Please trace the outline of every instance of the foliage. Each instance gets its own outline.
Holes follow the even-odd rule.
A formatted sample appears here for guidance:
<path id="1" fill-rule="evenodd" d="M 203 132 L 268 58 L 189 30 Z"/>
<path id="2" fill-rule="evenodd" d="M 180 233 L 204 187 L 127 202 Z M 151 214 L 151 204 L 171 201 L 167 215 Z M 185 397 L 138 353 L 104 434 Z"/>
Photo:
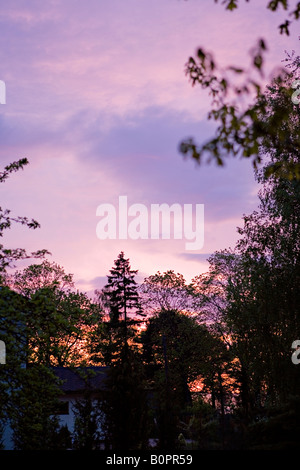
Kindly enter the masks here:
<path id="1" fill-rule="evenodd" d="M 135 317 L 143 315 L 138 290 L 138 286 L 134 278 L 137 272 L 131 269 L 129 259 L 125 259 L 124 252 L 121 252 L 115 261 L 108 277 L 108 281 L 103 290 L 99 292 L 101 303 L 108 314 L 108 320 L 97 328 L 91 336 L 91 351 L 93 360 L 100 358 L 105 365 L 109 365 L 109 369 L 106 384 L 108 391 L 102 404 L 101 408 L 104 414 L 105 444 L 110 448 L 122 450 L 131 450 L 144 448 L 147 444 L 148 428 L 148 409 L 146 387 L 143 366 L 136 342 L 136 326 L 141 322 Z"/>
<path id="2" fill-rule="evenodd" d="M 0 279 L 3 283 L 4 278 L 3 277 L 8 267 L 13 267 L 16 260 L 32 258 L 43 258 L 45 255 L 50 253 L 45 249 L 36 251 L 29 254 L 24 249 L 18 248 L 14 249 L 6 248 L 0 243 L 0 273 L 1 277 Z M 24 225 L 31 229 L 35 229 L 41 226 L 39 224 L 36 220 L 32 219 L 31 220 L 26 217 L 11 217 L 11 210 L 0 208 L 0 237 L 3 237 L 4 230 L 10 229 L 13 223 Z M 30 162 L 25 158 L 23 158 L 6 166 L 2 172 L 0 172 L 0 183 L 4 183 L 13 172 L 17 172 Z"/>
<path id="3" fill-rule="evenodd" d="M 142 333 L 143 357 L 146 366 L 147 376 L 154 390 L 154 406 L 157 415 L 159 443 L 160 447 L 165 449 L 175 446 L 180 430 L 179 421 L 183 417 L 187 406 L 191 404 L 192 398 L 189 386 L 190 382 L 213 371 L 216 362 L 216 355 L 220 354 L 222 350 L 217 340 L 211 336 L 205 327 L 197 323 L 195 319 L 175 311 L 162 310 L 150 319 L 147 324 L 147 329 Z M 210 362 L 214 357 L 214 363 Z"/>
<path id="4" fill-rule="evenodd" d="M 204 89 L 208 89 L 212 97 L 212 108 L 208 114 L 208 120 L 214 119 L 218 124 L 215 137 L 199 146 L 195 143 L 193 138 L 189 138 L 181 142 L 179 149 L 183 155 L 189 156 L 199 163 L 208 155 L 207 162 L 214 160 L 220 166 L 224 165 L 226 156 L 238 156 L 252 159 L 254 169 L 258 168 L 262 162 L 261 153 L 261 147 L 272 146 L 276 145 L 278 152 L 288 147 L 297 154 L 300 149 L 299 134 L 294 134 L 291 142 L 288 129 L 292 116 L 299 115 L 299 107 L 292 102 L 293 89 L 291 87 L 294 75 L 283 70 L 273 78 L 272 83 L 266 91 L 259 80 L 253 76 L 253 71 L 234 66 L 230 66 L 223 70 L 219 70 L 211 54 L 200 48 L 195 59 L 191 56 L 186 66 L 186 72 L 189 76 L 193 85 L 198 84 Z M 291 178 L 295 177 L 299 179 L 300 171 L 299 163 L 291 161 L 287 168 L 283 161 L 275 165 L 271 163 L 268 167 L 266 175 L 274 174 Z M 265 41 L 260 40 L 258 45 L 252 52 L 252 68 L 258 72 L 259 78 L 262 74 L 263 56 L 266 49 Z M 280 87 L 281 100 L 277 100 L 275 105 L 270 106 L 269 89 Z M 254 100 L 253 104 L 246 104 L 246 98 Z M 231 79 L 232 74 L 236 79 L 236 84 Z"/>
<path id="5" fill-rule="evenodd" d="M 144 375 L 144 368 L 139 355 L 132 347 L 124 345 L 119 355 L 118 360 L 113 363 L 109 369 L 106 384 L 108 391 L 101 408 L 105 416 L 105 421 L 104 425 L 106 446 L 119 451 L 139 450 L 147 448 L 149 436 L 149 413 L 146 383 Z"/>
<path id="6" fill-rule="evenodd" d="M 208 403 L 204 401 L 202 397 L 198 396 L 194 400 L 192 404 L 188 409 L 189 419 L 184 433 L 185 437 L 195 443 L 197 449 L 221 449 L 219 431 L 219 425 L 217 413 Z"/>
<path id="7" fill-rule="evenodd" d="M 2 430 L 4 431 L 8 421 L 12 407 L 11 396 L 11 391 L 19 386 L 22 369 L 26 363 L 26 335 L 24 334 L 25 326 L 24 316 L 28 306 L 25 299 L 11 290 L 7 287 L 1 285 L 0 290 L 0 339 L 5 342 L 6 352 L 6 364 L 0 366 L 0 421 Z"/>
<path id="8" fill-rule="evenodd" d="M 101 303 L 108 314 L 108 320 L 96 330 L 91 336 L 91 351 L 93 356 L 96 360 L 102 357 L 103 362 L 108 365 L 118 358 L 120 351 L 127 348 L 128 341 L 134 341 L 135 331 L 135 327 L 141 322 L 136 318 L 143 316 L 141 304 L 138 290 L 138 286 L 134 278 L 138 270 L 132 270 L 130 264 L 129 259 L 124 258 L 124 252 L 121 252 L 115 261 L 115 265 L 110 271 L 110 275 L 108 275 L 108 281 L 102 291 L 97 293 L 100 295 Z"/>
<path id="9" fill-rule="evenodd" d="M 103 437 L 101 431 L 99 431 L 103 425 L 103 414 L 101 410 L 101 404 L 99 403 L 99 399 L 93 399 L 87 392 L 86 395 L 83 399 L 77 400 L 73 408 L 73 411 L 75 415 L 74 430 L 72 436 L 73 440 L 73 444 L 72 448 L 75 450 L 95 450 L 100 448 Z"/>
<path id="10" fill-rule="evenodd" d="M 288 18 L 284 22 L 279 25 L 279 30 L 281 34 L 290 35 L 290 26 L 292 22 L 291 19 L 298 21 L 300 14 L 300 4 L 298 1 L 293 8 L 290 6 L 288 0 L 268 0 L 266 6 L 270 11 L 275 12 L 281 8 L 288 13 Z M 238 8 L 238 0 L 221 0 L 222 5 L 225 5 L 226 9 L 230 11 L 233 11 Z M 216 4 L 220 0 L 214 0 Z M 246 0 L 247 3 L 250 0 Z"/>
<path id="11" fill-rule="evenodd" d="M 254 450 L 282 450 L 298 450 L 299 446 L 298 440 L 297 438 L 299 430 L 300 414 L 300 403 L 298 395 L 292 395 L 283 403 L 267 407 L 265 414 L 259 419 L 248 427 L 247 438 L 247 444 L 249 449 Z"/>
<path id="12" fill-rule="evenodd" d="M 238 227 L 239 239 L 234 249 L 225 249 L 215 253 L 209 259 L 209 272 L 197 276 L 188 285 L 183 276 L 171 270 L 147 277 L 140 287 L 135 280 L 136 270 L 132 270 L 129 261 L 121 251 L 109 275 L 107 284 L 93 303 L 86 295 L 75 290 L 72 276 L 58 265 L 44 260 L 6 278 L 6 285 L 0 286 L 0 338 L 7 346 L 7 364 L 0 369 L 0 428 L 4 428 L 9 420 L 13 428 L 16 449 L 51 450 L 70 447 L 65 429 L 60 429 L 55 415 L 59 386 L 49 366 L 91 363 L 97 360 L 109 366 L 104 399 L 96 404 L 89 395 L 77 404 L 73 444 L 75 449 L 97 449 L 103 437 L 107 448 L 118 450 L 147 449 L 149 438 L 158 438 L 160 450 L 187 449 L 189 445 L 204 449 L 220 448 L 284 449 L 297 447 L 292 433 L 297 431 L 299 374 L 291 360 L 291 344 L 299 335 L 300 226 L 299 136 L 299 109 L 293 106 L 288 87 L 291 82 L 274 81 L 263 94 L 259 92 L 255 119 L 261 119 L 261 129 L 255 129 L 259 144 L 252 157 L 265 165 L 256 169 L 256 177 L 262 186 L 259 194 L 260 204 L 256 211 L 243 217 L 243 227 Z M 211 76 L 205 78 L 203 69 L 214 71 L 214 64 L 207 64 L 208 57 L 200 54 L 199 58 L 206 66 L 196 71 L 195 79 L 214 90 L 216 99 L 222 101 L 229 89 L 226 83 Z M 27 219 L 13 219 L 8 212 L 2 212 L 1 234 L 14 220 L 34 228 Z M 12 171 L 17 171 L 25 162 L 17 163 L 7 167 L 1 176 L 0 181 L 4 182 Z M 284 108 L 289 114 L 289 120 L 276 120 Z M 267 122 L 273 125 L 273 134 L 261 131 Z M 138 316 L 148 316 L 142 330 Z M 201 388 L 193 394 L 192 384 L 196 380 Z M 231 143 L 243 146 L 248 142 L 236 139 Z M 6 272 L 7 258 L 2 265 L 2 272 Z M 249 145 L 254 134 L 249 135 Z M 286 75 L 288 81 L 294 77 Z"/>
<path id="13" fill-rule="evenodd" d="M 9 417 L 13 432 L 14 445 L 16 450 L 26 450 L 30 451 L 45 450 L 55 450 L 59 444 L 57 438 L 59 431 L 59 424 L 55 414 L 55 406 L 57 402 L 59 391 L 58 385 L 53 374 L 50 369 L 41 365 L 35 365 L 32 367 L 20 370 L 18 387 L 13 388 L 11 392 Z"/>
<path id="14" fill-rule="evenodd" d="M 285 163 L 285 169 L 291 163 L 299 165 L 299 155 L 292 145 L 280 150 L 280 139 L 275 136 L 272 143 L 267 135 L 262 141 L 261 151 L 266 165 L 256 173 L 258 181 L 262 183 L 262 188 L 259 194 L 260 208 L 244 218 L 244 226 L 238 229 L 240 237 L 234 250 L 224 250 L 210 257 L 210 270 L 208 274 L 199 278 L 197 283 L 199 301 L 212 321 L 213 330 L 219 332 L 226 342 L 232 355 L 238 360 L 233 371 L 239 392 L 237 404 L 241 405 L 244 415 L 250 423 L 269 403 L 281 406 L 290 394 L 295 394 L 299 384 L 290 359 L 290 348 L 294 338 L 298 337 L 300 332 L 299 313 L 300 302 L 298 289 L 300 276 L 299 226 L 300 183 L 296 174 L 288 176 L 268 173 L 269 166 Z M 279 85 L 269 89 L 267 96 L 270 111 L 285 99 L 282 89 Z M 284 124 L 284 135 L 290 135 L 290 141 L 299 134 L 299 114 L 294 113 L 288 124 Z"/>
<path id="15" fill-rule="evenodd" d="M 182 274 L 176 273 L 172 270 L 169 270 L 163 273 L 158 272 L 154 275 L 149 276 L 144 279 L 143 283 L 140 287 L 140 291 L 143 305 L 147 312 L 152 314 L 161 310 L 173 310 L 180 311 L 189 309 L 190 301 L 192 299 L 190 286 L 186 284 L 186 282 Z"/>
<path id="16" fill-rule="evenodd" d="M 18 271 L 10 279 L 10 284 L 15 291 L 30 299 L 30 312 L 26 317 L 28 353 L 28 362 L 52 365 L 78 365 L 82 360 L 83 351 L 87 346 L 88 336 L 98 323 L 101 322 L 102 314 L 98 306 L 91 301 L 86 294 L 74 290 L 74 282 L 71 274 L 65 274 L 63 267 L 45 260 L 40 264 L 31 265 L 22 271 Z"/>
<path id="17" fill-rule="evenodd" d="M 277 107 L 271 106 L 272 114 L 268 110 L 269 101 L 265 94 L 265 78 L 264 67 L 267 44 L 265 38 L 260 38 L 250 52 L 251 58 L 250 68 L 246 69 L 239 65 L 231 65 L 223 69 L 218 66 L 212 54 L 202 47 L 198 48 L 196 57 L 191 56 L 186 64 L 186 73 L 190 79 L 193 86 L 200 85 L 202 89 L 208 90 L 212 98 L 211 108 L 207 116 L 208 120 L 214 120 L 217 124 L 215 136 L 202 144 L 198 145 L 192 136 L 182 140 L 179 146 L 179 150 L 184 156 L 188 156 L 200 164 L 207 155 L 206 162 L 214 161 L 220 166 L 224 166 L 226 157 L 238 156 L 251 159 L 255 170 L 262 162 L 260 151 L 263 139 L 265 147 L 267 139 L 271 144 L 276 137 L 279 152 L 287 145 L 293 145 L 295 153 L 299 153 L 300 143 L 298 134 L 294 134 L 294 142 L 290 142 L 285 128 L 289 125 L 291 114 L 299 113 L 299 105 L 292 102 L 292 97 L 296 73 L 299 68 L 299 56 L 294 57 L 294 50 L 281 62 L 287 62 L 285 68 L 273 72 L 273 76 L 269 81 L 281 86 L 281 94 L 285 98 L 280 104 L 277 100 Z M 277 0 L 268 2 L 267 8 L 272 11 L 277 11 L 280 5 L 289 13 L 289 17 L 279 26 L 280 32 L 289 35 L 291 19 L 298 20 L 300 16 L 300 2 L 295 7 L 291 7 L 286 0 Z M 300 179 L 300 170 L 299 163 L 291 162 L 287 168 L 284 162 L 279 161 L 276 165 L 269 164 L 266 175 L 274 174 L 290 178 Z M 238 0 L 225 0 L 221 3 L 226 4 L 226 9 L 232 11 L 238 8 Z"/>
<path id="18" fill-rule="evenodd" d="M 132 270 L 128 259 L 124 258 L 124 252 L 121 252 L 115 262 L 115 266 L 110 270 L 110 274 L 108 277 L 108 281 L 103 290 L 102 294 L 109 307 L 109 313 L 111 322 L 116 323 L 123 317 L 125 325 L 130 315 L 140 314 L 140 307 L 137 284 L 134 278 L 137 273 L 137 270 Z"/>
<path id="19" fill-rule="evenodd" d="M 56 263 L 46 260 L 42 260 L 44 261 L 38 264 L 33 264 L 29 266 L 22 271 L 16 271 L 9 279 L 10 286 L 17 292 L 27 297 L 32 297 L 35 293 L 41 289 L 53 289 L 51 290 L 59 289 L 64 292 L 69 291 L 74 288 L 73 276 L 70 274 L 66 274 L 63 268 Z"/>

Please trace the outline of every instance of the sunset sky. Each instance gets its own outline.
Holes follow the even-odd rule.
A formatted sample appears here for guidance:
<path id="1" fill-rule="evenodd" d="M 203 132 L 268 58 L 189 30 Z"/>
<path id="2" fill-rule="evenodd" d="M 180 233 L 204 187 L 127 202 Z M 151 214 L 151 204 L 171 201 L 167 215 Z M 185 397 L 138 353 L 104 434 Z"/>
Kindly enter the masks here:
<path id="1" fill-rule="evenodd" d="M 285 15 L 266 10 L 266 1 L 242 2 L 238 10 L 229 12 L 212 0 L 46 0 L 12 0 L 1 3 L 0 15 L 1 55 L 0 79 L 6 83 L 6 104 L 0 104 L 1 167 L 26 156 L 31 164 L 14 174 L 0 187 L 1 207 L 12 209 L 12 214 L 38 219 L 42 227 L 35 232 L 19 226 L 7 232 L 3 240 L 4 246 L 25 248 L 29 251 L 46 248 L 53 254 L 48 259 L 62 265 L 67 273 L 73 273 L 76 286 L 81 290 L 91 292 L 102 285 L 121 249 L 129 259 L 133 268 L 139 270 L 139 280 L 158 271 L 173 270 L 184 275 L 187 281 L 208 269 L 207 257 L 216 250 L 234 246 L 237 239 L 236 227 L 242 225 L 242 216 L 257 208 L 257 189 L 250 161 L 230 160 L 226 168 L 220 169 L 214 165 L 199 167 L 179 154 L 178 143 L 187 136 L 194 136 L 199 143 L 213 136 L 213 125 L 206 119 L 211 100 L 204 91 L 192 87 L 184 72 L 184 65 L 200 45 L 213 52 L 216 60 L 225 65 L 249 65 L 248 52 L 259 37 L 265 37 L 268 48 L 266 73 L 281 65 L 285 50 L 299 49 L 297 23 L 291 29 L 291 37 L 280 35 L 277 26 Z M 96 235 L 97 218 L 96 209 L 101 204 L 109 203 L 118 206 L 118 197 L 127 195 L 128 205 L 140 203 L 150 208 L 151 204 L 204 204 L 204 247 L 200 250 L 186 251 L 185 240 L 99 240 Z"/>

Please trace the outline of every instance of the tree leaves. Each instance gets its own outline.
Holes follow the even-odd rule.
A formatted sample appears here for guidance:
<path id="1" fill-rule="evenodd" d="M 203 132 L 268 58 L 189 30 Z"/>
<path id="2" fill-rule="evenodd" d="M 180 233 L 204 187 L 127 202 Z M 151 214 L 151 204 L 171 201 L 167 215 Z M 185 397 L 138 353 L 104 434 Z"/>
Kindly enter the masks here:
<path id="1" fill-rule="evenodd" d="M 190 77 L 193 86 L 198 83 L 203 89 L 208 89 L 212 99 L 212 108 L 208 114 L 208 119 L 216 121 L 218 125 L 215 132 L 215 137 L 200 145 L 196 144 L 193 138 L 187 138 L 180 143 L 179 150 L 185 157 L 189 157 L 201 164 L 206 156 L 206 164 L 215 161 L 218 166 L 224 166 L 225 158 L 231 156 L 235 157 L 250 158 L 255 170 L 259 168 L 262 161 L 262 155 L 276 146 L 278 154 L 292 152 L 296 155 L 300 152 L 300 138 L 298 133 L 291 134 L 290 129 L 291 124 L 299 126 L 299 108 L 292 101 L 292 83 L 294 75 L 284 70 L 273 79 L 265 91 L 258 80 L 252 78 L 250 72 L 237 67 L 230 66 L 223 71 L 218 69 L 211 55 L 200 49 L 198 53 L 198 59 L 190 58 L 187 64 L 186 72 Z M 276 175 L 289 178 L 299 178 L 299 162 L 291 159 L 287 163 L 283 158 L 266 168 L 266 176 Z M 259 74 L 263 74 L 263 54 L 266 50 L 265 42 L 261 39 L 256 47 L 251 51 L 253 68 L 257 70 Z M 245 79 L 237 85 L 229 79 L 227 75 L 228 71 Z M 254 96 L 254 103 L 243 108 L 241 98 Z M 298 64 L 298 57 L 288 56 L 287 60 L 290 66 Z M 233 98 L 228 102 L 228 96 Z M 277 100 L 273 98 L 277 93 Z"/>
<path id="2" fill-rule="evenodd" d="M 14 262 L 15 261 L 23 259 L 36 258 L 43 258 L 46 254 L 50 254 L 49 250 L 43 249 L 27 254 L 26 250 L 20 248 L 14 249 L 4 248 L 4 246 L 0 244 L 0 273 L 6 273 L 7 268 L 11 267 L 15 267 Z M 36 220 L 32 219 L 31 220 L 26 217 L 11 217 L 11 211 L 7 209 L 2 209 L 0 206 L 0 237 L 3 237 L 3 231 L 11 228 L 13 222 L 15 223 L 27 226 L 30 229 L 35 229 L 40 227 L 39 223 Z M 24 166 L 29 163 L 26 157 L 6 166 L 2 172 L 0 172 L 0 183 L 4 183 L 10 175 L 12 173 L 24 168 Z M 0 278 L 3 282 L 3 274 Z"/>
<path id="3" fill-rule="evenodd" d="M 260 161 L 258 154 L 258 142 L 266 132 L 257 116 L 263 112 L 263 102 L 256 103 L 243 111 L 241 107 L 241 97 L 255 95 L 257 101 L 262 95 L 260 82 L 251 76 L 250 72 L 240 67 L 230 66 L 223 70 L 217 66 L 211 54 L 200 48 L 197 53 L 197 58 L 191 57 L 186 65 L 186 73 L 190 78 L 193 87 L 198 83 L 203 89 L 207 89 L 212 97 L 212 108 L 208 114 L 208 119 L 216 121 L 219 125 L 216 130 L 216 136 L 200 146 L 194 143 L 193 138 L 187 138 L 180 143 L 179 150 L 183 155 L 190 156 L 199 163 L 203 161 L 203 156 L 208 155 L 207 162 L 214 160 L 219 166 L 223 166 L 225 155 L 252 157 L 254 168 Z M 261 76 L 263 64 L 263 55 L 267 48 L 264 40 L 260 39 L 255 47 L 250 51 L 253 67 Z M 243 77 L 244 81 L 235 84 L 230 78 L 232 74 L 239 77 Z M 231 102 L 227 102 L 227 97 L 234 96 Z"/>
<path id="4" fill-rule="evenodd" d="M 13 162 L 5 167 L 4 170 L 5 171 L 0 172 L 0 183 L 3 182 L 7 181 L 6 180 L 12 172 L 15 172 L 19 170 L 20 169 L 24 169 L 22 168 L 30 162 L 26 159 L 28 158 L 22 158 L 17 161 Z"/>
<path id="5" fill-rule="evenodd" d="M 288 12 L 289 18 L 293 18 L 298 21 L 300 14 L 300 2 L 297 2 L 294 7 L 290 7 L 288 0 L 270 0 L 266 6 L 270 11 L 275 12 L 281 8 L 285 11 Z M 233 11 L 238 8 L 238 0 L 221 0 L 221 4 L 225 6 L 226 10 Z M 291 34 L 290 33 L 289 27 L 292 22 L 287 19 L 279 26 L 279 30 L 281 34 L 285 33 L 287 35 Z M 220 0 L 214 0 L 216 4 Z M 244 1 L 249 2 L 249 0 Z"/>
<path id="6" fill-rule="evenodd" d="M 178 311 L 187 310 L 191 307 L 191 288 L 187 285 L 185 280 L 181 274 L 177 273 L 177 275 L 173 270 L 169 270 L 163 273 L 158 272 L 154 275 L 145 278 L 143 283 L 140 287 L 140 290 L 143 304 L 148 313 L 163 310 L 176 310 Z"/>
<path id="7" fill-rule="evenodd" d="M 203 90 L 207 90 L 212 98 L 210 111 L 207 116 L 208 120 L 213 120 L 218 124 L 214 137 L 199 145 L 195 141 L 193 137 L 187 137 L 179 143 L 179 152 L 186 157 L 190 157 L 199 164 L 206 163 L 214 162 L 219 166 L 223 166 L 227 157 L 251 158 L 254 169 L 257 169 L 261 162 L 260 149 L 262 139 L 267 138 L 271 141 L 282 132 L 281 141 L 287 140 L 284 134 L 284 125 L 289 122 L 290 114 L 286 112 L 287 108 L 282 109 L 271 117 L 265 108 L 264 99 L 263 81 L 252 77 L 254 71 L 258 74 L 261 80 L 264 76 L 264 55 L 267 49 L 265 40 L 261 38 L 251 50 L 250 55 L 252 59 L 250 68 L 246 70 L 239 66 L 229 66 L 222 70 L 217 64 L 211 52 L 199 47 L 195 57 L 190 57 L 186 65 L 186 72 L 193 86 L 200 85 Z M 281 7 L 289 13 L 289 18 L 300 19 L 300 2 L 297 3 L 294 9 L 289 7 L 287 0 L 272 0 L 266 5 L 269 10 L 275 12 Z M 298 164 L 286 166 L 277 164 L 276 166 L 270 166 L 265 174 L 269 176 L 274 173 L 287 177 L 299 177 L 299 168 Z M 290 85 L 289 80 L 290 76 L 284 71 L 280 71 L 272 80 L 278 83 L 289 92 Z M 289 35 L 291 20 L 287 18 L 279 27 L 281 34 Z M 226 9 L 232 11 L 238 8 L 238 0 L 224 0 L 220 3 L 225 4 Z M 292 63 L 297 66 L 292 73 L 299 67 L 299 56 Z M 234 76 L 234 80 L 228 75 L 229 71 Z M 299 148 L 299 142 L 295 149 L 296 154 Z M 293 113 L 298 111 L 294 109 Z"/>

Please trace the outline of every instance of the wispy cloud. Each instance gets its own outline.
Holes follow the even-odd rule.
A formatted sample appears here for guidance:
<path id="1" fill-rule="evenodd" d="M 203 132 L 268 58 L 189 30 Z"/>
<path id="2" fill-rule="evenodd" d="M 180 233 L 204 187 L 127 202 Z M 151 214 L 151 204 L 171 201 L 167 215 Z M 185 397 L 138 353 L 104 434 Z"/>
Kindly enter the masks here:
<path id="1" fill-rule="evenodd" d="M 0 14 L 1 60 L 1 77 L 7 84 L 7 104 L 0 109 L 0 156 L 1 166 L 26 155 L 31 163 L 24 171 L 14 175 L 0 189 L 1 205 L 11 208 L 15 214 L 27 215 L 40 221 L 41 229 L 34 232 L 23 229 L 12 230 L 5 237 L 5 243 L 30 249 L 47 248 L 53 253 L 53 258 L 74 274 L 82 288 L 90 290 L 106 276 L 120 250 L 124 250 L 141 276 L 172 268 L 190 278 L 207 268 L 206 253 L 234 244 L 237 236 L 236 226 L 240 224 L 242 215 L 251 211 L 257 204 L 257 188 L 249 162 L 229 161 L 224 170 L 214 166 L 197 168 L 178 153 L 180 139 L 193 135 L 201 142 L 213 134 L 213 124 L 205 119 L 211 99 L 198 88 L 192 88 L 184 73 L 184 63 L 200 44 L 216 52 L 216 58 L 225 64 L 236 62 L 248 63 L 247 51 L 262 31 L 270 36 L 270 67 L 279 62 L 291 39 L 280 37 L 274 26 L 274 15 L 261 13 L 261 2 L 256 0 L 250 5 L 242 4 L 233 15 L 211 0 L 198 1 L 150 0 L 87 0 L 51 0 L 42 3 L 38 0 L 13 0 L 2 5 Z M 98 240 L 96 236 L 96 207 L 103 202 L 117 203 L 118 195 L 127 194 L 129 203 L 140 202 L 148 206 L 152 203 L 200 203 L 205 205 L 205 244 L 200 253 L 184 254 L 184 241 L 164 240 Z"/>

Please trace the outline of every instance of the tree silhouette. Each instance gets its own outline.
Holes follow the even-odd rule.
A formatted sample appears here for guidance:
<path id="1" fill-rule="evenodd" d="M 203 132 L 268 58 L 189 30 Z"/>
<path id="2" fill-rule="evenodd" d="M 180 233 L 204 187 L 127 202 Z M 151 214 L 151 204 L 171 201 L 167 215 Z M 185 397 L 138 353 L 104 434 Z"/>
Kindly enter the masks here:
<path id="1" fill-rule="evenodd" d="M 5 275 L 8 267 L 14 267 L 14 262 L 18 260 L 32 258 L 43 258 L 45 254 L 49 254 L 48 250 L 44 249 L 33 252 L 28 254 L 25 249 L 19 248 L 9 249 L 11 248 L 6 248 L 0 243 L 0 281 L 4 282 Z M 35 229 L 40 227 L 39 223 L 36 220 L 25 217 L 12 217 L 10 209 L 3 209 L 0 206 L 0 237 L 2 237 L 4 230 L 10 229 L 13 223 L 24 225 L 31 229 Z M 29 163 L 26 158 L 23 158 L 6 166 L 2 172 L 0 172 L 0 183 L 4 183 L 13 172 L 17 172 Z"/>
<path id="2" fill-rule="evenodd" d="M 138 290 L 138 286 L 134 278 L 138 270 L 132 270 L 128 259 L 124 258 L 124 252 L 121 252 L 108 276 L 108 281 L 103 290 L 103 301 L 109 313 L 109 320 L 104 326 L 104 334 L 99 339 L 106 363 L 109 367 L 106 384 L 108 391 L 107 397 L 104 401 L 103 408 L 105 415 L 106 443 L 114 449 L 129 450 L 142 448 L 146 445 L 148 432 L 147 425 L 148 409 L 144 373 L 144 369 L 138 349 L 133 346 L 137 335 L 133 328 L 140 322 L 135 317 L 142 314 Z M 103 346 L 103 336 L 108 338 Z"/>
<path id="3" fill-rule="evenodd" d="M 272 141 L 276 136 L 281 146 L 290 144 L 284 132 L 285 126 L 289 123 L 291 115 L 286 106 L 281 106 L 277 100 L 277 107 L 272 106 L 272 116 L 268 112 L 268 102 L 265 98 L 265 73 L 264 69 L 265 57 L 268 48 L 265 38 L 259 38 L 254 46 L 250 51 L 251 60 L 248 68 L 238 65 L 230 65 L 224 68 L 219 66 L 212 53 L 208 51 L 203 47 L 198 47 L 196 55 L 189 58 L 186 64 L 186 74 L 189 78 L 193 86 L 197 85 L 208 91 L 212 99 L 207 118 L 216 122 L 217 126 L 214 137 L 203 143 L 197 144 L 192 136 L 181 140 L 179 147 L 180 153 L 191 158 L 198 163 L 215 161 L 218 166 L 225 166 L 226 158 L 236 156 L 251 159 L 255 169 L 261 164 L 260 151 L 261 141 L 267 137 Z M 299 67 L 299 55 L 295 57 L 294 51 L 281 62 L 288 62 L 285 68 L 278 69 L 273 72 L 273 79 L 269 78 L 269 82 L 274 80 L 281 84 L 289 101 L 293 101 L 294 88 L 299 88 L 295 74 Z M 295 8 L 291 7 L 286 0 L 276 0 L 268 3 L 267 8 L 272 11 L 276 11 L 280 5 L 289 13 L 289 18 L 279 26 L 280 32 L 289 35 L 290 20 L 299 20 L 300 14 L 300 5 L 298 1 Z M 290 174 L 300 180 L 300 171 L 299 162 L 290 162 L 289 172 L 279 164 L 275 166 L 271 164 L 268 169 L 268 175 L 276 173 L 286 177 Z M 238 0 L 225 0 L 226 9 L 233 10 L 238 9 Z M 293 143 L 296 153 L 300 150 L 299 137 Z M 298 98 L 294 104 L 293 113 L 297 112 Z"/>
<path id="4" fill-rule="evenodd" d="M 122 346 L 126 349 L 128 345 L 128 340 L 131 335 L 132 338 L 132 327 L 138 324 L 137 316 L 143 315 L 141 307 L 137 284 L 134 278 L 138 271 L 131 269 L 129 259 L 124 258 L 124 252 L 121 252 L 115 262 L 115 263 L 108 276 L 108 281 L 102 290 L 103 301 L 109 312 L 109 317 L 108 328 L 110 332 L 115 332 L 116 335 L 113 347 L 114 351 L 119 350 Z"/>

